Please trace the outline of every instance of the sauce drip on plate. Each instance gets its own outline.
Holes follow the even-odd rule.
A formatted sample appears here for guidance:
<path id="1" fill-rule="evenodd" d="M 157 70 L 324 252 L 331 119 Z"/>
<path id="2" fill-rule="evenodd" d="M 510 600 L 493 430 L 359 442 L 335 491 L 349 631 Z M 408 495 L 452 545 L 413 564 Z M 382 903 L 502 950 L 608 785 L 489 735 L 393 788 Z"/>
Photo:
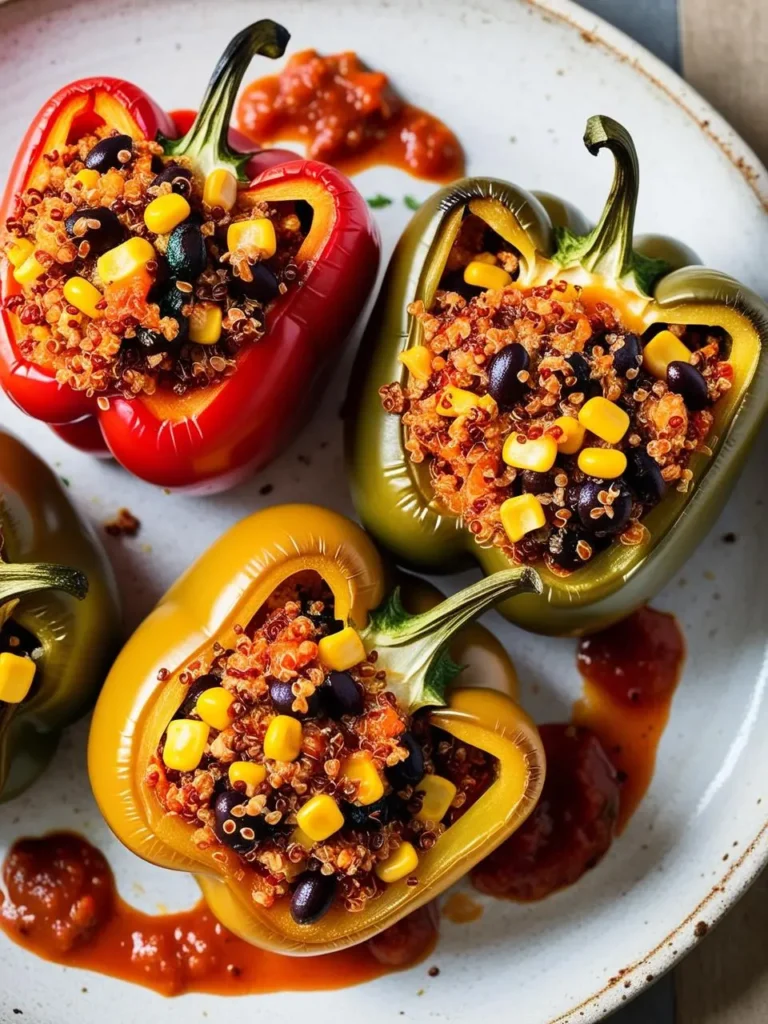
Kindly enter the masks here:
<path id="1" fill-rule="evenodd" d="M 464 174 L 464 158 L 460 143 L 451 130 L 436 117 L 403 101 L 394 90 L 385 73 L 368 69 L 352 51 L 323 57 L 311 49 L 294 54 L 280 74 L 263 77 L 247 86 L 239 101 L 236 112 L 236 124 L 240 130 L 255 142 L 298 141 L 306 143 L 308 156 L 334 165 L 351 175 L 377 163 L 396 166 L 418 177 L 446 183 Z"/>
<path id="2" fill-rule="evenodd" d="M 574 883 L 604 856 L 637 807 L 652 779 L 658 745 L 669 715 L 672 698 L 681 673 L 686 645 L 675 617 L 646 607 L 619 623 L 580 641 L 577 662 L 584 679 L 584 696 L 574 705 L 572 725 L 554 724 L 540 727 L 547 760 L 547 775 L 541 800 L 523 827 L 472 871 L 472 882 L 486 894 L 521 901 L 535 901 Z"/>
<path id="3" fill-rule="evenodd" d="M 227 995 L 282 991 L 335 989 L 373 979 L 396 969 L 411 965 L 431 953 L 436 940 L 436 924 L 430 907 L 423 908 L 367 943 L 349 950 L 299 960 L 255 948 L 224 929 L 201 901 L 188 911 L 152 916 L 130 907 L 117 895 L 113 875 L 102 853 L 81 836 L 64 832 L 17 840 L 2 865 L 5 894 L 0 911 L 0 926 L 10 939 L 39 956 L 68 966 L 88 969 L 142 985 L 169 996 L 193 991 Z"/>

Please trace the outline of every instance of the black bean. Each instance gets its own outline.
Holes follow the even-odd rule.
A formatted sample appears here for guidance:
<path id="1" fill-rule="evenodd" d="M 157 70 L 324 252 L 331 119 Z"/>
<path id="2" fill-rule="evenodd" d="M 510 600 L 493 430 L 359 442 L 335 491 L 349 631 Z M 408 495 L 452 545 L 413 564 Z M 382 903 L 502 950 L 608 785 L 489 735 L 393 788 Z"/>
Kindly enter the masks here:
<path id="1" fill-rule="evenodd" d="M 263 835 L 267 827 L 263 817 L 250 815 L 236 816 L 232 814 L 233 808 L 244 805 L 247 801 L 242 793 L 234 790 L 225 790 L 216 796 L 213 807 L 215 818 L 214 832 L 220 841 L 239 853 L 247 853 L 253 848 L 259 837 Z"/>
<path id="2" fill-rule="evenodd" d="M 392 820 L 401 819 L 407 816 L 407 808 L 405 802 L 394 794 L 390 794 L 371 804 L 364 806 L 348 803 L 343 804 L 342 809 L 347 827 L 362 831 L 377 831 Z"/>
<path id="3" fill-rule="evenodd" d="M 151 187 L 155 187 L 167 182 L 171 184 L 172 188 L 172 192 L 188 197 L 191 192 L 192 171 L 176 164 L 170 164 L 162 169 L 156 176 L 151 183 Z"/>
<path id="4" fill-rule="evenodd" d="M 690 411 L 698 411 L 704 409 L 709 403 L 707 383 L 705 379 L 698 369 L 688 363 L 681 361 L 672 361 L 667 368 L 667 384 L 671 392 L 679 394 Z"/>
<path id="5" fill-rule="evenodd" d="M 274 273 L 267 267 L 260 263 L 250 268 L 253 275 L 252 281 L 247 282 L 238 277 L 232 279 L 233 290 L 244 297 L 252 299 L 265 305 L 270 302 L 279 294 L 279 282 Z"/>
<path id="6" fill-rule="evenodd" d="M 161 317 L 171 317 L 179 323 L 179 332 L 174 340 L 178 345 L 187 339 L 189 328 L 189 320 L 183 313 L 183 308 L 192 303 L 193 297 L 191 293 L 178 288 L 176 282 L 171 282 L 159 300 L 160 311 Z"/>
<path id="7" fill-rule="evenodd" d="M 576 483 L 570 483 L 565 487 L 564 498 L 564 503 L 566 508 L 573 512 L 577 511 L 580 488 L 580 484 Z"/>
<path id="8" fill-rule="evenodd" d="M 408 757 L 394 766 L 386 769 L 387 778 L 395 790 L 401 790 L 408 786 L 416 785 L 424 777 L 424 755 L 420 745 L 412 733 L 406 732 L 397 738 L 399 745 L 405 747 L 408 751 Z"/>
<path id="9" fill-rule="evenodd" d="M 166 249 L 166 256 L 172 275 L 177 278 L 192 284 L 205 268 L 207 261 L 207 251 L 205 241 L 199 226 L 188 219 L 171 231 Z"/>
<path id="10" fill-rule="evenodd" d="M 363 713 L 364 707 L 364 695 L 361 687 L 348 672 L 331 672 L 328 682 L 327 705 L 331 716 L 338 719 L 343 715 L 359 715 Z"/>
<path id="11" fill-rule="evenodd" d="M 305 598 L 302 602 L 302 614 L 309 618 L 319 630 L 328 635 L 338 632 L 345 627 L 342 621 L 335 618 L 333 606 L 329 603 L 324 604 L 322 612 L 319 613 L 311 612 L 310 609 L 315 603 L 313 599 Z"/>
<path id="12" fill-rule="evenodd" d="M 522 492 L 537 495 L 544 493 L 552 493 L 555 488 L 553 471 L 541 472 L 530 470 L 523 470 L 519 475 Z"/>
<path id="13" fill-rule="evenodd" d="M 133 154 L 133 141 L 129 135 L 116 135 L 103 139 L 92 148 L 85 158 L 85 167 L 103 173 L 112 168 L 118 168 L 125 166 L 118 156 L 123 150 Z"/>
<path id="14" fill-rule="evenodd" d="M 317 716 L 320 712 L 322 699 L 321 692 L 317 689 L 308 699 L 308 711 L 304 713 L 294 711 L 292 707 L 295 697 L 292 691 L 292 683 L 285 681 L 276 680 L 270 683 L 270 697 L 276 711 L 280 714 L 300 719 Z"/>
<path id="15" fill-rule="evenodd" d="M 578 516 L 585 530 L 592 536 L 605 536 L 619 533 L 629 523 L 632 507 L 632 497 L 629 489 L 621 478 L 613 480 L 586 480 L 581 484 L 578 503 Z M 592 518 L 592 510 L 604 507 L 599 498 L 600 493 L 611 489 L 619 492 L 610 505 L 614 515 L 603 514 L 596 518 Z"/>
<path id="16" fill-rule="evenodd" d="M 332 906 L 335 896 L 337 883 L 334 875 L 323 875 L 318 872 L 305 872 L 298 878 L 291 900 L 290 909 L 293 920 L 298 924 L 312 924 L 324 916 Z"/>
<path id="17" fill-rule="evenodd" d="M 625 474 L 626 480 L 638 499 L 643 503 L 649 505 L 655 505 L 663 498 L 667 490 L 667 485 L 662 476 L 661 470 L 657 462 L 644 449 L 632 449 L 627 454 L 628 465 Z"/>
<path id="18" fill-rule="evenodd" d="M 527 386 L 526 382 L 519 379 L 518 374 L 528 370 L 530 360 L 527 351 L 523 346 L 517 343 L 511 343 L 493 356 L 488 365 L 488 392 L 496 401 L 501 409 L 510 409 L 517 403 L 524 393 Z"/>
<path id="19" fill-rule="evenodd" d="M 136 331 L 136 341 L 144 353 L 148 355 L 159 354 L 170 350 L 174 346 L 175 342 L 169 342 L 161 332 L 139 327 Z"/>
<path id="20" fill-rule="evenodd" d="M 66 219 L 65 226 L 68 235 L 77 243 L 81 241 L 88 241 L 90 248 L 89 255 L 98 256 L 120 244 L 126 238 L 126 231 L 113 211 L 104 207 L 78 210 Z M 98 221 L 98 227 L 88 227 L 83 234 L 75 234 L 75 224 L 82 219 L 93 221 Z"/>
<path id="21" fill-rule="evenodd" d="M 639 336 L 633 333 L 629 333 L 623 336 L 623 344 L 613 350 L 613 365 L 616 373 L 624 378 L 630 369 L 639 369 L 642 362 L 642 345 Z"/>
<path id="22" fill-rule="evenodd" d="M 580 541 L 585 541 L 593 550 L 593 542 L 592 538 L 587 537 L 583 530 L 577 527 L 565 527 L 553 531 L 550 535 L 548 541 L 548 549 L 553 562 L 562 569 L 572 571 L 584 565 L 587 560 L 583 559 L 579 554 L 577 548 Z"/>
<path id="23" fill-rule="evenodd" d="M 591 379 L 591 369 L 588 360 L 580 353 L 574 353 L 566 359 L 571 368 L 573 374 L 567 375 L 577 378 L 573 384 L 563 384 L 562 392 L 563 398 L 575 393 L 582 393 L 585 400 L 602 394 L 602 389 L 599 381 Z"/>
<path id="24" fill-rule="evenodd" d="M 207 674 L 200 677 L 189 686 L 184 700 L 177 713 L 177 717 L 187 717 L 194 712 L 197 700 L 202 693 L 209 689 L 221 685 L 221 681 L 219 677 L 212 674 Z"/>

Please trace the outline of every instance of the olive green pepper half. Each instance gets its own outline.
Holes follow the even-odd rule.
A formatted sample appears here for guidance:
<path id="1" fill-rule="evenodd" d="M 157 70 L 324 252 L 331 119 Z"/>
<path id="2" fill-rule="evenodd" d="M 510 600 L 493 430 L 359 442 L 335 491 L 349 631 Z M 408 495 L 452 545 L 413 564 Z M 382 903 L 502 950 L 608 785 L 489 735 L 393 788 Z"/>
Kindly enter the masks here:
<path id="1" fill-rule="evenodd" d="M 93 532 L 80 518 L 55 474 L 15 437 L 0 430 L 0 533 L 2 541 L 0 568 L 0 640 L 3 650 L 12 653 L 20 636 L 22 650 L 32 655 L 36 672 L 28 696 L 17 704 L 0 701 L 0 803 L 18 795 L 40 775 L 54 754 L 61 731 L 84 714 L 94 702 L 119 641 L 120 620 L 116 586 L 108 563 Z"/>
<path id="2" fill-rule="evenodd" d="M 498 607 L 507 618 L 528 630 L 553 635 L 577 635 L 596 630 L 625 616 L 657 593 L 684 563 L 720 512 L 768 406 L 768 370 L 765 352 L 768 339 L 768 307 L 758 296 L 729 276 L 694 264 L 696 257 L 687 246 L 660 235 L 632 241 L 639 177 L 636 151 L 627 130 L 608 117 L 590 118 L 584 140 L 591 154 L 609 148 L 616 164 L 612 188 L 599 222 L 591 231 L 571 204 L 544 194 L 537 196 L 506 182 L 488 178 L 466 178 L 438 191 L 419 208 L 396 247 L 357 358 L 347 404 L 346 445 L 353 499 L 363 524 L 403 565 L 430 572 L 454 571 L 475 559 L 487 575 L 509 565 L 501 549 L 478 545 L 461 520 L 443 509 L 433 495 L 427 467 L 410 461 L 400 417 L 384 411 L 378 389 L 396 380 L 405 385 L 407 372 L 398 356 L 423 340 L 422 325 L 407 312 L 414 299 L 430 308 L 462 220 L 469 211 L 483 219 L 520 254 L 519 286 L 532 287 L 556 278 L 580 284 L 582 299 L 602 299 L 618 310 L 625 328 L 642 334 L 656 322 L 722 327 L 730 336 L 734 386 L 714 406 L 713 457 L 695 453 L 689 463 L 694 476 L 688 493 L 672 491 L 643 519 L 650 534 L 635 548 L 616 543 L 565 578 L 538 564 L 544 592 L 523 595 Z"/>

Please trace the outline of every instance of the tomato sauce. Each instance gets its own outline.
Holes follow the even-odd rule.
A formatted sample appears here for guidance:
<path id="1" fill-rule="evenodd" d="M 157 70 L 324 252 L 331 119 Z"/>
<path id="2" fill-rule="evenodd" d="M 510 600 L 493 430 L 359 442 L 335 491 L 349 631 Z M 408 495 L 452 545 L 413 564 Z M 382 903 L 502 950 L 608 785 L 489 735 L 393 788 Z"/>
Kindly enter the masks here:
<path id="1" fill-rule="evenodd" d="M 580 642 L 576 661 L 584 679 L 583 697 L 574 705 L 571 725 L 544 725 L 540 729 L 547 760 L 547 775 L 541 799 L 524 826 L 471 872 L 474 886 L 487 894 L 519 901 L 538 900 L 577 881 L 604 856 L 637 807 L 652 779 L 658 745 L 669 715 L 672 698 L 681 674 L 685 651 L 684 638 L 673 616 L 645 607 L 621 622 Z"/>
<path id="2" fill-rule="evenodd" d="M 368 68 L 355 53 L 347 52 L 323 57 L 312 49 L 294 54 L 280 74 L 260 78 L 246 88 L 236 107 L 236 124 L 240 131 L 259 144 L 278 141 L 298 141 L 306 144 L 308 156 L 334 165 L 351 175 L 377 163 L 395 166 L 417 177 L 443 182 L 462 176 L 464 169 L 463 151 L 454 133 L 436 117 L 403 101 L 394 90 L 385 74 Z"/>
<path id="3" fill-rule="evenodd" d="M 628 618 L 592 636 L 583 638 L 579 645 L 577 663 L 584 680 L 583 696 L 574 706 L 573 723 L 591 729 L 599 738 L 618 775 L 621 788 L 620 808 L 616 826 L 617 834 L 622 831 L 643 797 L 652 779 L 658 745 L 669 717 L 672 699 L 681 675 L 685 654 L 684 637 L 674 616 L 644 606 Z"/>
<path id="4" fill-rule="evenodd" d="M 0 926 L 9 938 L 40 957 L 72 967 L 83 968 L 139 984 L 168 996 L 191 992 L 236 995 L 281 991 L 335 989 L 371 980 L 398 968 L 409 966 L 426 957 L 435 946 L 437 931 L 433 910 L 424 907 L 366 944 L 342 952 L 299 959 L 260 950 L 239 939 L 218 923 L 202 901 L 189 910 L 156 916 L 146 914 L 129 906 L 117 895 L 113 875 L 102 853 L 79 835 L 64 832 L 17 840 L 3 863 L 4 898 L 0 910 Z"/>

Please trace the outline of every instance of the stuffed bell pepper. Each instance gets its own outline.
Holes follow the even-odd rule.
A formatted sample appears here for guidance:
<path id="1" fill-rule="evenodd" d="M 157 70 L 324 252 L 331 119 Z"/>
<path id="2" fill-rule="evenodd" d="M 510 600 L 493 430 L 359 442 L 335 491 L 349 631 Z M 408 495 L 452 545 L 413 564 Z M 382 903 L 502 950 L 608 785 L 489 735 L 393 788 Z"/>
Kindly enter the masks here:
<path id="1" fill-rule="evenodd" d="M 211 909 L 226 927 L 257 946 L 294 955 L 320 953 L 362 942 L 434 897 L 509 836 L 530 814 L 543 785 L 544 756 L 536 728 L 514 702 L 515 672 L 501 645 L 471 620 L 498 600 L 539 587 L 534 569 L 508 569 L 444 600 L 414 582 L 385 596 L 384 571 L 378 553 L 360 528 L 340 515 L 314 506 L 283 506 L 256 513 L 228 532 L 176 583 L 119 655 L 96 708 L 89 741 L 89 771 L 97 803 L 113 831 L 129 848 L 154 864 L 195 873 Z M 459 670 L 454 658 L 468 666 L 464 677 L 479 687 L 445 690 Z"/>
<path id="2" fill-rule="evenodd" d="M 94 536 L 79 518 L 55 475 L 15 437 L 0 431 L 0 802 L 13 798 L 34 782 L 54 754 L 61 731 L 85 713 L 94 701 L 118 642 L 119 618 L 116 591 L 109 566 Z"/>
<path id="3" fill-rule="evenodd" d="M 101 77 L 77 81 L 61 89 L 38 113 L 17 156 L 0 210 L 0 299 L 0 383 L 18 407 L 51 425 L 67 441 L 87 451 L 110 454 L 135 475 L 161 486 L 205 492 L 226 488 L 271 460 L 288 442 L 312 407 L 311 401 L 365 303 L 378 267 L 379 240 L 365 202 L 345 176 L 326 165 L 281 151 L 247 152 L 247 142 L 229 130 L 229 118 L 241 79 L 254 53 L 279 58 L 290 39 L 286 29 L 265 19 L 238 33 L 218 63 L 198 114 L 187 133 L 177 139 L 177 124 L 139 88 L 122 80 Z"/>
<path id="4" fill-rule="evenodd" d="M 636 151 L 628 132 L 607 116 L 589 120 L 584 142 L 593 155 L 606 147 L 615 157 L 614 181 L 599 223 L 592 230 L 570 204 L 493 179 L 465 179 L 438 192 L 417 212 L 395 251 L 353 375 L 348 426 L 348 453 L 353 494 L 363 524 L 404 564 L 432 571 L 450 571 L 470 555 L 488 574 L 513 565 L 537 565 L 544 587 L 503 606 L 504 615 L 528 629 L 549 634 L 580 634 L 625 616 L 659 590 L 681 566 L 721 509 L 768 405 L 768 308 L 753 292 L 720 272 L 702 268 L 688 248 L 667 238 L 632 239 L 639 180 Z"/>

